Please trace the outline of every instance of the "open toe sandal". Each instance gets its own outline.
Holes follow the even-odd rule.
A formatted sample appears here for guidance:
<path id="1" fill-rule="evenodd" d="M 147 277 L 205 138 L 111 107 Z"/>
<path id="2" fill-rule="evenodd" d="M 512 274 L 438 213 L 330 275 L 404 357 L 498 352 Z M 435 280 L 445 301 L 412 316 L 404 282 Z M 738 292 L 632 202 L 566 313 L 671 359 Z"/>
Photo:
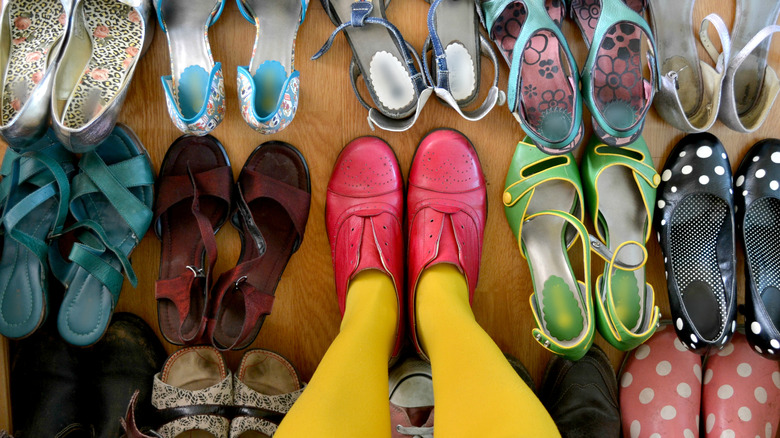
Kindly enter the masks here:
<path id="1" fill-rule="evenodd" d="M 73 232 L 77 240 L 68 256 L 69 262 L 62 261 L 52 270 L 67 288 L 59 313 L 57 324 L 61 336 L 69 343 L 79 346 L 88 346 L 97 342 L 106 330 L 121 292 L 125 272 L 133 287 L 138 283 L 128 256 L 144 236 L 152 220 L 153 190 L 154 179 L 149 158 L 140 141 L 130 129 L 119 123 L 111 135 L 93 151 L 82 155 L 78 164 L 79 172 L 73 179 L 70 202 L 70 212 L 77 222 L 63 232 Z"/>
<path id="2" fill-rule="evenodd" d="M 51 105 L 54 131 L 61 142 L 74 153 L 84 153 L 94 149 L 111 134 L 122 107 L 135 71 L 141 57 L 151 44 L 154 31 L 151 0 L 77 0 L 74 4 L 68 37 L 54 81 Z"/>
<path id="3" fill-rule="evenodd" d="M 745 333 L 748 341 L 755 351 L 769 359 L 780 360 L 780 268 L 777 244 L 780 240 L 780 147 L 780 139 L 768 139 L 756 143 L 745 156 L 736 173 L 736 183 L 735 204 L 737 229 L 740 239 L 744 242 L 745 258 Z"/>
<path id="4" fill-rule="evenodd" d="M 32 150 L 20 156 L 7 149 L 2 166 L 4 178 L 0 186 L 3 213 L 0 232 L 2 255 L 0 259 L 0 334 L 10 338 L 23 338 L 30 334 L 44 322 L 48 311 L 49 247 L 62 229 L 66 219 L 70 192 L 69 180 L 75 172 L 74 156 L 57 142 L 50 130 L 47 135 L 31 146 Z"/>
<path id="5" fill-rule="evenodd" d="M 583 224 L 583 197 L 577 164 L 572 155 L 548 156 L 527 141 L 518 143 L 508 171 L 503 199 L 506 216 L 524 258 L 528 261 L 534 292 L 529 299 L 537 326 L 532 332 L 533 336 L 543 347 L 556 354 L 575 360 L 584 356 L 592 344 L 595 326 L 590 281 L 590 243 L 589 236 Z M 584 281 L 577 281 L 567 251 L 579 236 L 583 239 Z"/>
<path id="6" fill-rule="evenodd" d="M 562 2 L 519 0 L 489 0 L 481 4 L 486 28 L 510 67 L 507 92 L 508 107 L 532 142 L 547 154 L 561 154 L 571 151 L 579 145 L 583 137 L 582 110 L 576 61 L 560 28 L 565 14 L 565 8 Z"/>
<path id="7" fill-rule="evenodd" d="M 655 37 L 659 64 L 659 89 L 654 101 L 655 108 L 666 122 L 685 132 L 695 133 L 708 131 L 717 118 L 721 100 L 721 89 L 730 55 L 730 46 L 729 31 L 722 19 L 717 14 L 711 14 L 703 19 L 698 35 L 702 45 L 707 51 L 715 67 L 700 59 L 693 33 L 693 16 L 695 0 L 654 0 L 649 3 L 651 22 Z M 708 29 L 710 25 L 714 26 L 719 38 L 722 52 L 718 53 L 708 35 Z M 669 13 L 677 9 L 684 13 Z"/>
<path id="8" fill-rule="evenodd" d="M 774 69 L 767 64 L 771 39 L 772 35 L 780 31 L 780 25 L 775 24 L 780 16 L 780 2 L 757 0 L 738 0 L 731 41 L 731 55 L 723 86 L 722 102 L 720 107 L 719 118 L 729 128 L 741 132 L 753 132 L 763 124 L 780 90 L 780 82 Z"/>
<path id="9" fill-rule="evenodd" d="M 223 119 L 225 111 L 225 101 L 224 80 L 221 63 L 214 62 L 208 38 L 208 28 L 216 22 L 222 13 L 226 0 L 155 0 L 155 6 L 158 16 L 160 27 L 167 35 L 172 71 L 172 75 L 161 77 L 168 111 L 175 126 L 183 132 L 196 135 L 204 135 L 212 131 Z"/>
<path id="10" fill-rule="evenodd" d="M 2 70 L 0 106 L 0 135 L 14 148 L 23 149 L 45 135 L 48 124 L 49 107 L 53 78 L 56 70 L 58 57 L 67 25 L 66 0 L 10 0 L 4 2 L 0 20 L 0 32 L 4 37 L 0 50 L 0 72 Z"/>
<path id="11" fill-rule="evenodd" d="M 432 92 L 426 83 L 423 75 L 414 64 L 421 65 L 416 51 L 406 42 L 397 28 L 386 19 L 385 11 L 387 0 L 321 0 L 325 11 L 337 27 L 326 43 L 311 59 L 318 59 L 331 47 L 334 39 L 340 31 L 344 31 L 353 54 L 349 70 L 354 92 L 360 102 L 368 111 L 368 122 L 371 127 L 376 126 L 389 131 L 404 131 L 413 126 Z M 376 108 L 372 108 L 358 93 L 357 79 L 362 76 Z"/>
<path id="12" fill-rule="evenodd" d="M 587 148 L 582 165 L 582 180 L 588 206 L 599 239 L 616 258 L 639 268 L 632 270 L 623 269 L 611 262 L 605 265 L 603 274 L 596 279 L 596 320 L 599 331 L 610 344 L 622 351 L 631 350 L 648 339 L 655 332 L 659 319 L 659 310 L 655 303 L 653 287 L 647 283 L 645 264 L 647 257 L 645 245 L 650 237 L 657 185 L 661 182 L 660 177 L 656 171 L 649 151 L 642 137 L 631 144 L 618 148 L 606 145 L 594 136 Z"/>
<path id="13" fill-rule="evenodd" d="M 305 17 L 308 2 L 304 0 L 292 2 L 271 2 L 260 0 L 237 0 L 240 11 L 245 18 L 256 26 L 256 37 L 250 65 L 238 67 L 238 91 L 242 115 L 247 124 L 258 132 L 265 134 L 273 134 L 285 128 L 293 121 L 298 105 L 300 74 L 294 67 L 294 48 L 298 29 Z"/>
<path id="14" fill-rule="evenodd" d="M 582 95 L 591 113 L 594 132 L 609 146 L 620 146 L 632 143 L 641 135 L 647 112 L 651 105 L 659 78 L 655 57 L 655 43 L 649 25 L 641 15 L 647 0 L 567 0 L 573 17 L 580 28 L 589 51 L 582 73 Z M 641 55 L 643 38 L 647 40 L 648 45 L 647 56 L 650 79 L 644 77 Z"/>
<path id="15" fill-rule="evenodd" d="M 273 141 L 262 144 L 250 155 L 239 176 L 236 191 L 237 210 L 230 220 L 242 237 L 242 248 L 236 267 L 221 274 L 212 291 L 213 324 L 210 329 L 210 337 L 214 346 L 221 349 L 243 349 L 254 341 L 266 317 L 271 312 L 276 288 L 292 254 L 297 251 L 302 242 L 309 213 L 310 197 L 310 182 L 307 164 L 300 152 L 292 146 L 283 142 Z"/>
<path id="16" fill-rule="evenodd" d="M 167 341 L 179 345 L 197 341 L 204 334 L 207 318 L 208 291 L 211 286 L 212 273 L 217 257 L 217 247 L 214 235 L 226 221 L 231 210 L 231 197 L 233 189 L 233 173 L 225 150 L 215 138 L 208 135 L 203 137 L 182 136 L 170 146 L 163 161 L 157 185 L 157 196 L 155 202 L 155 232 L 161 240 L 160 278 L 155 285 L 160 331 Z"/>
<path id="17" fill-rule="evenodd" d="M 671 312 L 677 334 L 683 345 L 700 354 L 707 354 L 724 346 L 736 330 L 735 242 L 734 209 L 731 168 L 725 149 L 716 137 L 706 132 L 686 136 L 676 145 L 667 158 L 658 189 L 654 226 L 663 252 Z"/>
<path id="18" fill-rule="evenodd" d="M 478 121 L 486 115 L 497 105 L 503 105 L 506 95 L 498 87 L 499 69 L 497 57 L 488 40 L 481 35 L 477 7 L 468 1 L 450 0 L 432 0 L 428 15 L 428 25 L 429 35 L 425 43 L 422 54 L 423 64 L 428 82 L 432 85 L 437 96 L 454 109 L 464 118 L 470 121 Z M 494 66 L 494 79 L 485 99 L 478 108 L 471 110 L 465 109 L 475 101 L 479 94 L 481 74 L 481 54 L 490 58 Z M 433 64 L 435 69 L 432 74 L 428 61 L 428 54 L 432 49 L 434 54 Z"/>

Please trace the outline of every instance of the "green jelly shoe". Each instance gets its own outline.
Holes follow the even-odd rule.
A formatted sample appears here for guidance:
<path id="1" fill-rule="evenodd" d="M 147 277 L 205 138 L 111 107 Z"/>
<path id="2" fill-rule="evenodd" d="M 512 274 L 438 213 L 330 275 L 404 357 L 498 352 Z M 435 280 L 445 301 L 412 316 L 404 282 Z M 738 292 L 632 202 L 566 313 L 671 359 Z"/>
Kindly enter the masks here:
<path id="1" fill-rule="evenodd" d="M 651 285 L 646 283 L 645 265 L 647 257 L 645 245 L 650 236 L 652 219 L 657 187 L 661 180 L 656 170 L 644 139 L 640 137 L 633 143 L 618 148 L 609 146 L 594 136 L 588 145 L 582 162 L 582 178 L 588 208 L 601 243 L 592 243 L 604 245 L 614 255 L 605 265 L 604 272 L 596 280 L 596 311 L 598 330 L 608 342 L 619 350 L 628 351 L 643 343 L 654 334 L 660 315 L 654 299 L 654 291 Z"/>
<path id="2" fill-rule="evenodd" d="M 503 199 L 506 217 L 515 235 L 522 254 L 528 262 L 535 292 L 530 297 L 530 303 L 537 326 L 532 332 L 535 339 L 545 348 L 554 353 L 575 361 L 584 356 L 592 344 L 594 332 L 594 314 L 590 286 L 590 240 L 586 229 L 582 222 L 583 195 L 576 161 L 570 153 L 554 156 L 547 155 L 532 144 L 527 136 L 524 141 L 518 143 L 508 172 Z M 567 251 L 579 237 L 583 238 L 584 282 L 576 279 Z"/>

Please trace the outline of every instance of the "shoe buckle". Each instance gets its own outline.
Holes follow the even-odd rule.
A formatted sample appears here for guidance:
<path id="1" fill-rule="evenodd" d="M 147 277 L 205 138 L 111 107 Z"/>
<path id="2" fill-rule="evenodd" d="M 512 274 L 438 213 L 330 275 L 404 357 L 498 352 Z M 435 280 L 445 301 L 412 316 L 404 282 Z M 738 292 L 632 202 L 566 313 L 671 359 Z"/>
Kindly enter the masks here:
<path id="1" fill-rule="evenodd" d="M 238 289 L 239 288 L 241 283 L 245 282 L 247 280 L 247 276 L 245 275 L 236 280 L 234 284 L 234 288 Z"/>
<path id="2" fill-rule="evenodd" d="M 205 277 L 203 268 L 198 268 L 187 264 L 186 268 L 192 271 L 195 278 L 203 278 Z"/>

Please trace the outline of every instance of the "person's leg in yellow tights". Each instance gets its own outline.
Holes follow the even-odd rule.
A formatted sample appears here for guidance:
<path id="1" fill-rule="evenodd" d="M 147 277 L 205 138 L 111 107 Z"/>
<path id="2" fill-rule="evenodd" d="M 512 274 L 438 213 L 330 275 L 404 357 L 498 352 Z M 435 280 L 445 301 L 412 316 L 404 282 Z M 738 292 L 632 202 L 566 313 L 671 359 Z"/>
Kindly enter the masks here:
<path id="1" fill-rule="evenodd" d="M 395 288 L 389 276 L 378 270 L 362 271 L 349 282 L 345 311 L 340 332 L 327 351 L 306 389 L 283 420 L 274 436 L 278 438 L 359 437 L 390 437 L 390 418 L 388 400 L 388 362 L 395 342 L 398 314 L 398 303 Z"/>
<path id="2" fill-rule="evenodd" d="M 560 437 L 556 426 L 544 407 L 531 390 L 516 373 L 495 343 L 476 321 L 470 306 L 466 279 L 454 265 L 438 264 L 426 269 L 418 282 L 416 297 L 416 317 L 418 337 L 431 362 L 433 379 L 435 406 L 434 436 L 447 438 L 472 437 L 498 438 L 503 437 Z"/>

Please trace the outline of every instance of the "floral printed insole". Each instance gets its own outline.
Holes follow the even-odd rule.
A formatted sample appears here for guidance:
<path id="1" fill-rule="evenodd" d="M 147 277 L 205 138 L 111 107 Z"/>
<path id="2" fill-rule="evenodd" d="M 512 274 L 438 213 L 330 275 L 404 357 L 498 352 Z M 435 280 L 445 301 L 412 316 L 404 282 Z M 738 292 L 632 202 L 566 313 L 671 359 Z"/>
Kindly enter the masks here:
<path id="1" fill-rule="evenodd" d="M 13 119 L 29 97 L 35 87 L 42 79 L 46 71 L 48 52 L 63 35 L 66 19 L 62 5 L 58 0 L 19 0 L 10 2 L 8 14 L 11 36 L 11 44 L 3 87 L 2 104 L 2 125 Z"/>
<path id="2" fill-rule="evenodd" d="M 645 87 L 643 79 L 641 58 L 640 54 L 642 46 L 641 41 L 642 32 L 638 26 L 623 22 L 610 28 L 602 40 L 593 70 L 593 88 L 596 105 L 612 126 L 625 129 L 634 125 L 645 104 Z M 583 32 L 591 43 L 600 14 L 602 0 L 574 0 L 572 8 L 576 13 L 576 18 Z M 638 0 L 627 0 L 626 3 L 635 10 L 641 11 L 643 4 Z"/>
<path id="3" fill-rule="evenodd" d="M 522 98 L 519 104 L 523 106 L 525 117 L 531 127 L 539 134 L 552 141 L 559 141 L 567 137 L 571 130 L 573 115 L 573 97 L 571 85 L 562 66 L 560 42 L 551 31 L 540 31 L 529 40 L 522 52 L 523 62 L 520 73 L 520 83 Z M 527 13 L 522 3 L 516 2 L 507 6 L 493 26 L 493 36 L 507 63 L 511 65 L 512 55 L 517 38 L 526 19 Z M 547 8 L 556 24 L 560 25 L 563 9 L 559 0 L 547 0 Z"/>
<path id="4" fill-rule="evenodd" d="M 139 56 L 143 40 L 144 30 L 141 15 L 131 7 L 115 0 L 85 0 L 83 4 L 84 25 L 92 41 L 92 56 L 67 103 L 64 112 L 63 124 L 67 127 L 76 129 L 86 124 L 103 110 L 121 90 L 128 72 L 135 62 L 135 58 Z"/>

